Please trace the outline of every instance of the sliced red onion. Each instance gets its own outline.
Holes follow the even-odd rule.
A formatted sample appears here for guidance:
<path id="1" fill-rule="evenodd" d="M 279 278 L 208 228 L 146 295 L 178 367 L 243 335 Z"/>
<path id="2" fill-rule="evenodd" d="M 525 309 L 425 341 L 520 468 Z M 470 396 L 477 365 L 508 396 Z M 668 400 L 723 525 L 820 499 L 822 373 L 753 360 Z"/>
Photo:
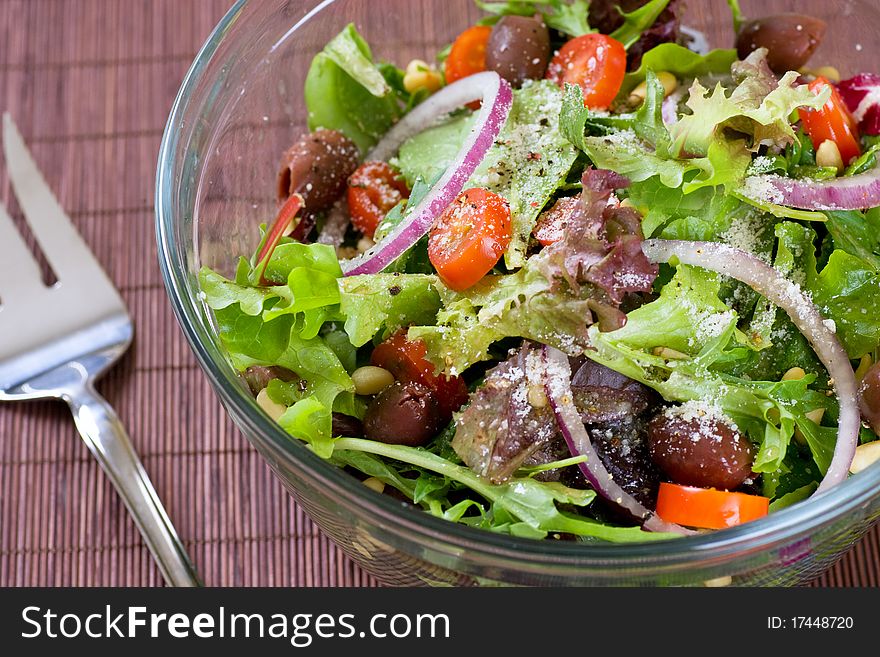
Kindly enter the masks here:
<path id="1" fill-rule="evenodd" d="M 725 245 L 712 242 L 648 240 L 643 243 L 643 250 L 648 259 L 657 263 L 667 262 L 674 257 L 681 263 L 701 267 L 730 277 L 745 283 L 786 312 L 811 345 L 829 373 L 840 404 L 837 440 L 831 465 L 816 492 L 822 492 L 844 481 L 854 457 L 860 428 L 857 383 L 847 354 L 816 306 L 795 283 L 791 282 L 775 269 L 750 253 Z"/>
<path id="2" fill-rule="evenodd" d="M 675 533 L 687 535 L 697 533 L 678 525 L 667 522 L 645 507 L 617 484 L 602 462 L 592 443 L 573 400 L 573 395 L 570 383 L 571 371 L 568 356 L 555 348 L 544 345 L 542 355 L 545 367 L 544 387 L 561 432 L 573 456 L 586 456 L 587 460 L 577 465 L 598 494 L 627 511 L 642 522 L 643 528 L 650 531 Z"/>
<path id="3" fill-rule="evenodd" d="M 880 134 L 880 75 L 872 73 L 861 73 L 851 78 L 842 81 L 836 85 L 842 97 L 858 123 L 862 134 L 875 135 Z"/>
<path id="4" fill-rule="evenodd" d="M 745 196 L 759 202 L 768 202 L 800 209 L 820 211 L 833 210 L 859 210 L 880 206 L 880 167 L 875 167 L 865 173 L 822 181 L 806 179 L 792 179 L 773 174 L 746 177 L 740 192 Z"/>
<path id="5" fill-rule="evenodd" d="M 381 271 L 401 255 L 429 231 L 435 219 L 459 194 L 468 180 L 480 164 L 505 123 L 512 105 L 512 92 L 509 84 L 495 72 L 485 71 L 459 80 L 436 93 L 403 118 L 367 156 L 367 160 L 386 160 L 393 156 L 406 140 L 430 127 L 442 117 L 472 101 L 482 100 L 482 105 L 476 120 L 457 156 L 442 177 L 425 197 L 393 231 L 362 256 L 340 263 L 346 275 L 374 274 Z"/>

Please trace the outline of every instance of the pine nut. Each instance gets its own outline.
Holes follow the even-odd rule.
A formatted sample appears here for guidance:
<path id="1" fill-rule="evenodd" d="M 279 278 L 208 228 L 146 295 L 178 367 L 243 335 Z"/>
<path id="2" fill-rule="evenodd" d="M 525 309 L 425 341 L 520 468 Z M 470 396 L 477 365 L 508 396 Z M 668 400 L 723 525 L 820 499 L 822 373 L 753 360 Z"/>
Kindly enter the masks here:
<path id="1" fill-rule="evenodd" d="M 676 90 L 679 84 L 677 78 L 669 72 L 661 71 L 656 74 L 659 81 L 664 89 L 664 97 L 668 96 Z M 645 101 L 647 94 L 647 81 L 643 81 L 630 92 L 629 101 L 633 104 L 638 104 Z"/>
<path id="2" fill-rule="evenodd" d="M 873 364 L 873 360 L 870 354 L 865 354 L 861 359 L 858 367 L 855 372 L 855 377 L 857 381 L 861 381 L 867 373 Z"/>
<path id="3" fill-rule="evenodd" d="M 864 470 L 880 459 L 880 441 L 876 441 L 861 445 L 856 449 L 856 453 L 850 468 L 850 472 L 855 474 Z"/>
<path id="4" fill-rule="evenodd" d="M 422 60 L 412 60 L 407 66 L 403 81 L 404 88 L 411 94 L 423 89 L 427 90 L 430 94 L 436 91 L 442 86 L 442 79 L 439 73 Z"/>
<path id="5" fill-rule="evenodd" d="M 841 74 L 834 66 L 822 66 L 814 71 L 815 75 L 827 78 L 831 83 L 839 83 L 841 80 Z"/>
<path id="6" fill-rule="evenodd" d="M 394 376 L 387 370 L 383 368 L 374 366 L 364 366 L 354 371 L 351 376 L 355 388 L 355 392 L 359 395 L 373 395 L 378 393 L 395 382 Z"/>
<path id="7" fill-rule="evenodd" d="M 826 140 L 821 143 L 816 152 L 816 164 L 821 167 L 835 168 L 838 174 L 842 173 L 844 169 L 844 163 L 839 148 L 835 142 L 831 140 Z"/>
<path id="8" fill-rule="evenodd" d="M 805 417 L 810 420 L 814 422 L 815 424 L 820 425 L 825 413 L 825 408 L 821 407 L 805 413 Z"/>
<path id="9" fill-rule="evenodd" d="M 793 367 L 786 372 L 782 377 L 782 381 L 794 381 L 803 379 L 806 375 L 806 372 L 802 368 L 798 367 Z"/>
<path id="10" fill-rule="evenodd" d="M 529 404 L 534 408 L 539 409 L 547 406 L 548 399 L 542 387 L 538 386 L 528 386 L 528 395 L 527 395 Z"/>
<path id="11" fill-rule="evenodd" d="M 724 576 L 704 581 L 704 587 L 724 587 L 732 585 L 732 576 Z"/>
<path id="12" fill-rule="evenodd" d="M 266 412 L 273 420 L 277 422 L 283 414 L 287 411 L 287 407 L 274 401 L 269 398 L 267 388 L 264 388 L 257 394 L 256 401 L 260 408 Z"/>
<path id="13" fill-rule="evenodd" d="M 383 493 L 385 488 L 385 484 L 379 479 L 375 477 L 369 477 L 362 482 L 365 486 L 379 493 Z"/>
<path id="14" fill-rule="evenodd" d="M 653 355 L 661 357 L 670 360 L 684 360 L 691 357 L 687 354 L 667 347 L 655 347 L 652 351 Z"/>

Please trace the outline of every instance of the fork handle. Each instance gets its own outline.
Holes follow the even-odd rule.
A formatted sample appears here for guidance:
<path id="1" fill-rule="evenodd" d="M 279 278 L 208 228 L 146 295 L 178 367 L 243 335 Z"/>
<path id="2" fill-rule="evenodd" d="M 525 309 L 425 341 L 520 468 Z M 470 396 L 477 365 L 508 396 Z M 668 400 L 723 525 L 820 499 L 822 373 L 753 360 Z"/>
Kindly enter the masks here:
<path id="1" fill-rule="evenodd" d="M 77 429 L 124 501 L 168 584 L 174 586 L 187 587 L 200 586 L 201 582 L 160 500 L 134 449 L 123 425 L 109 403 L 95 391 L 90 382 L 85 383 L 65 396 L 73 414 Z"/>

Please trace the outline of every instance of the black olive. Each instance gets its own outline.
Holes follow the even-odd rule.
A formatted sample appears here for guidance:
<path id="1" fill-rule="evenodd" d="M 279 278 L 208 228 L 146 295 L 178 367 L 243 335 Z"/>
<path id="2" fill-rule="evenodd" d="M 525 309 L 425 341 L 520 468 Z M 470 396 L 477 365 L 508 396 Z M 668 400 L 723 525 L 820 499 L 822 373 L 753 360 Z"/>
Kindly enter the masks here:
<path id="1" fill-rule="evenodd" d="M 676 483 L 698 487 L 731 490 L 738 488 L 751 474 L 753 459 L 753 448 L 747 438 L 728 423 L 709 414 L 700 415 L 699 411 L 676 414 L 667 410 L 656 415 L 648 425 L 648 439 L 652 459 L 662 471 Z"/>
<path id="2" fill-rule="evenodd" d="M 869 423 L 875 432 L 880 432 L 880 361 L 870 368 L 861 381 L 859 392 L 859 402 L 862 418 Z"/>
<path id="3" fill-rule="evenodd" d="M 285 382 L 292 382 L 300 379 L 295 373 L 285 368 L 277 366 L 266 367 L 262 366 L 250 366 L 243 374 L 244 378 L 253 394 L 256 395 L 262 390 L 267 387 L 270 381 L 274 379 L 279 379 Z"/>
<path id="4" fill-rule="evenodd" d="M 542 21 L 522 16 L 509 15 L 501 18 L 493 28 L 487 45 L 486 56 L 486 68 L 496 72 L 515 87 L 521 86 L 525 80 L 543 78 L 550 60 L 550 40 L 548 28 Z"/>
<path id="5" fill-rule="evenodd" d="M 346 186 L 348 177 L 354 172 L 359 163 L 359 152 L 355 144 L 341 133 L 333 130 L 319 129 L 313 133 L 305 135 L 292 146 L 284 155 L 278 178 L 278 199 L 283 202 L 291 195 L 295 193 L 302 195 L 306 208 L 310 213 L 329 208 L 342 194 Z"/>
<path id="6" fill-rule="evenodd" d="M 352 437 L 359 438 L 364 436 L 363 424 L 358 418 L 336 412 L 332 413 L 332 435 L 335 437 Z"/>
<path id="7" fill-rule="evenodd" d="M 425 445 L 440 429 L 440 414 L 436 397 L 429 388 L 414 382 L 407 383 L 395 382 L 376 396 L 368 408 L 363 421 L 364 434 L 369 439 L 384 443 L 417 446 Z"/>
<path id="8" fill-rule="evenodd" d="M 805 65 L 821 42 L 827 27 L 826 22 L 814 17 L 790 13 L 783 13 L 749 21 L 743 24 L 737 36 L 736 47 L 740 58 L 744 59 L 752 52 L 762 47 L 768 50 L 768 64 L 773 71 L 780 74 L 788 71 L 797 70 Z"/>

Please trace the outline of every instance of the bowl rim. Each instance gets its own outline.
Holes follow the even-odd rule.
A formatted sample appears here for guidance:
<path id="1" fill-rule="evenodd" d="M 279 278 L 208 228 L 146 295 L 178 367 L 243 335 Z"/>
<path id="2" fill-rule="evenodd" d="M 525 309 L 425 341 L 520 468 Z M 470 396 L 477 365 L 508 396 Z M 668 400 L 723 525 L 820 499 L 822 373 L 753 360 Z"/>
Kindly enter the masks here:
<path id="1" fill-rule="evenodd" d="M 453 523 L 401 504 L 387 496 L 368 491 L 356 478 L 317 456 L 301 442 L 293 439 L 267 417 L 243 389 L 238 378 L 205 324 L 207 309 L 192 291 L 192 276 L 181 250 L 175 244 L 173 202 L 175 160 L 184 126 L 181 119 L 191 113 L 194 90 L 205 81 L 205 72 L 243 11 L 254 0 L 237 0 L 215 27 L 193 61 L 176 96 L 165 127 L 158 156 L 155 195 L 156 233 L 160 270 L 173 311 L 203 372 L 249 441 L 264 441 L 273 454 L 296 465 L 296 473 L 313 485 L 319 485 L 360 514 L 369 514 L 373 522 L 381 519 L 385 531 L 466 558 L 490 557 L 496 565 L 500 558 L 520 570 L 527 566 L 570 568 L 580 571 L 601 568 L 651 571 L 693 564 L 693 556 L 698 554 L 704 563 L 723 564 L 745 553 L 761 552 L 808 536 L 821 526 L 842 518 L 880 494 L 880 463 L 831 489 L 800 503 L 737 527 L 667 540 L 619 544 L 523 539 Z M 288 36 L 336 0 L 322 0 L 290 29 Z"/>

